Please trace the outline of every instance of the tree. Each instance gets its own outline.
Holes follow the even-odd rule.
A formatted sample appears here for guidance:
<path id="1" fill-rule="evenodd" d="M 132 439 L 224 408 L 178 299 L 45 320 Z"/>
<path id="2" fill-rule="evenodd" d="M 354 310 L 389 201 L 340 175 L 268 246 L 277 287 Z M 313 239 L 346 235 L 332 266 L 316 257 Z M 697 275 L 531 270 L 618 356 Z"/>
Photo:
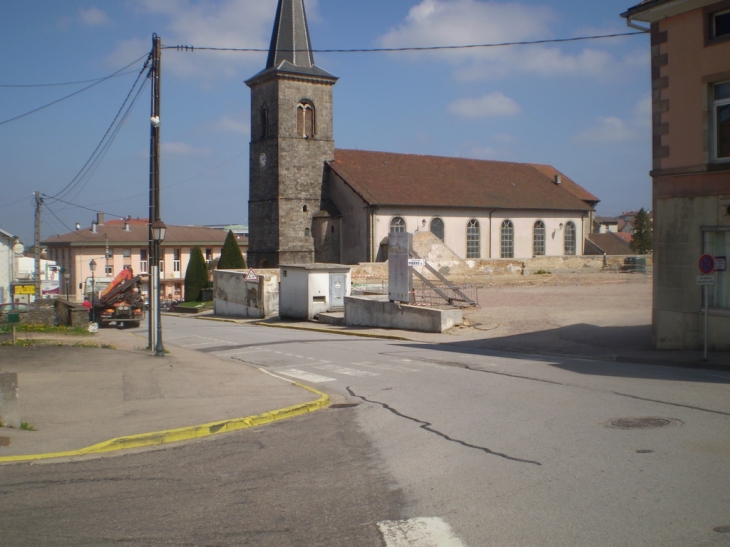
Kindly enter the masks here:
<path id="1" fill-rule="evenodd" d="M 225 241 L 217 267 L 217 269 L 246 269 L 246 263 L 235 236 L 232 231 L 229 231 Z"/>
<path id="2" fill-rule="evenodd" d="M 652 234 L 653 231 L 651 223 L 645 210 L 642 208 L 637 215 L 634 221 L 634 231 L 630 245 L 631 249 L 638 254 L 647 254 L 651 252 L 653 247 Z"/>
<path id="3" fill-rule="evenodd" d="M 184 288 L 185 286 L 185 293 L 184 297 L 186 302 L 199 301 L 201 297 L 201 291 L 209 287 L 209 275 L 201 247 L 197 246 L 192 251 L 188 265 L 186 270 Z"/>

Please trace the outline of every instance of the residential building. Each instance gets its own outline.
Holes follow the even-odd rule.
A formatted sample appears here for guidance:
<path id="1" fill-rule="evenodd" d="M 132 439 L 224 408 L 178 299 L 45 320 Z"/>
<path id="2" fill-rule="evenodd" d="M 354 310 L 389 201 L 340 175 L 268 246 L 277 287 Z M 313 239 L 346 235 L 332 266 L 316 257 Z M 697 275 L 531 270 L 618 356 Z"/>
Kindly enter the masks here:
<path id="1" fill-rule="evenodd" d="M 249 217 L 250 229 L 248 263 L 255 267 L 322 262 L 351 263 L 385 260 L 386 238 L 391 231 L 431 230 L 462 258 L 525 258 L 537 255 L 582 254 L 585 235 L 590 232 L 597 198 L 550 166 L 335 149 L 333 125 L 333 88 L 338 79 L 315 65 L 303 0 L 279 0 L 267 66 L 245 83 L 251 88 L 251 120 Z"/>
<path id="2" fill-rule="evenodd" d="M 700 348 L 703 344 L 703 287 L 697 284 L 699 258 L 706 253 L 715 256 L 722 270 L 713 273 L 715 286 L 709 287 L 709 348 L 730 350 L 730 275 L 723 264 L 730 253 L 730 0 L 646 0 L 621 14 L 635 28 L 647 23 L 651 36 L 651 82 L 653 105 L 653 212 L 654 268 L 653 341 L 657 348 Z"/>
<path id="3" fill-rule="evenodd" d="M 42 242 L 48 249 L 49 257 L 70 273 L 71 298 L 82 300 L 83 282 L 92 275 L 88 264 L 94 259 L 96 265 L 95 278 L 107 279 L 114 278 L 124 267 L 131 267 L 135 274 L 149 274 L 149 224 L 147 219 L 129 219 L 105 221 L 103 214 L 98 214 L 97 221 L 90 227 L 48 239 Z M 220 230 L 196 226 L 168 226 L 165 239 L 161 245 L 162 258 L 160 262 L 161 288 L 162 299 L 182 299 L 185 274 L 192 249 L 196 246 L 200 247 L 209 266 L 219 258 L 227 233 Z M 146 279 L 141 289 L 143 294 L 149 294 L 148 283 Z"/>
<path id="4" fill-rule="evenodd" d="M 13 246 L 17 243 L 17 238 L 10 233 L 0 228 L 0 303 L 12 302 L 12 294 L 10 290 L 11 283 L 14 277 L 14 257 Z"/>

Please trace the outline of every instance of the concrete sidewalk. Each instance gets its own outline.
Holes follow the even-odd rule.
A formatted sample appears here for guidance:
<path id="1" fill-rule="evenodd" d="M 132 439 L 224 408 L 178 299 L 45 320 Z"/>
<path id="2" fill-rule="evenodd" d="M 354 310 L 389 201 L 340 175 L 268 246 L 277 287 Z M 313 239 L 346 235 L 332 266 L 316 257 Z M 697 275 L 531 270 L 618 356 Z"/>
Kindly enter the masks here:
<path id="1" fill-rule="evenodd" d="M 145 350 L 146 339 L 136 337 L 124 330 L 104 329 L 92 337 L 56 336 L 62 347 L 51 345 L 48 335 L 23 333 L 19 338 L 44 339 L 45 343 L 26 347 L 0 346 L 0 372 L 18 372 L 20 415 L 36 432 L 0 427 L 0 463 L 52 458 L 68 458 L 202 437 L 216 433 L 250 427 L 316 410 L 329 404 L 329 396 L 269 375 L 253 367 L 182 348 L 170 347 L 166 357 L 155 357 Z M 117 349 L 72 347 L 73 344 L 111 345 Z"/>

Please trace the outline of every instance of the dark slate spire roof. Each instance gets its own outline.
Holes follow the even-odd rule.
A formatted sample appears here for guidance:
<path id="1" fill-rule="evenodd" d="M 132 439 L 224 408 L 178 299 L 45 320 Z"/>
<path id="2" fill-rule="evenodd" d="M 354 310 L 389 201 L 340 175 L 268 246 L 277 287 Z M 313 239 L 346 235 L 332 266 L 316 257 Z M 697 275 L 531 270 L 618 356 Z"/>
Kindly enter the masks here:
<path id="1" fill-rule="evenodd" d="M 314 65 L 314 58 L 311 48 L 311 43 L 303 0 L 279 0 L 275 24 L 266 68 L 278 68 L 282 62 L 287 62 L 296 67 L 311 69 Z"/>
<path id="2" fill-rule="evenodd" d="M 275 72 L 280 72 L 321 77 L 336 80 L 334 76 L 316 66 L 315 65 L 306 15 L 304 0 L 279 0 L 266 69 L 250 79 L 248 83 L 263 75 Z"/>

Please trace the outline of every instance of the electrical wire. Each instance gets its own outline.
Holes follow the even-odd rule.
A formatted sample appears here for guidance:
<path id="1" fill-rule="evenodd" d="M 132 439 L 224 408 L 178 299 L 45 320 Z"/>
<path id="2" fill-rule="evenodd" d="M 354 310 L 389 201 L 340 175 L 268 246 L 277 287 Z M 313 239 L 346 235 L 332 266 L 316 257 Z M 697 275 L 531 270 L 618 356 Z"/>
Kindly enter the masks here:
<path id="1" fill-rule="evenodd" d="M 0 209 L 14 205 L 23 201 L 30 198 L 25 197 L 18 200 L 7 204 L 1 205 L 0 204 Z"/>
<path id="2" fill-rule="evenodd" d="M 92 84 L 77 91 L 37 108 L 14 117 L 0 122 L 0 126 L 30 115 L 54 105 L 84 92 L 117 75 L 131 66 L 135 64 L 144 58 L 149 56 L 149 54 L 145 54 L 129 64 L 108 76 L 99 80 Z"/>
<path id="3" fill-rule="evenodd" d="M 37 84 L 0 84 L 0 88 L 28 88 L 49 87 L 66 86 L 94 82 L 100 82 L 107 79 L 119 77 L 137 72 L 135 70 L 134 70 L 113 74 L 112 75 L 100 78 L 69 82 Z"/>
<path id="4" fill-rule="evenodd" d="M 84 235 L 81 231 L 72 229 L 62 221 L 50 207 L 47 203 L 43 202 L 43 204 L 46 208 L 56 220 L 62 224 L 70 232 L 76 232 L 78 236 L 83 239 L 94 240 L 98 238 L 91 237 Z"/>
<path id="5" fill-rule="evenodd" d="M 41 193 L 41 196 L 48 199 L 68 205 L 72 207 L 77 208 L 84 209 L 95 213 L 100 212 L 106 216 L 122 219 L 126 218 L 126 215 L 118 215 L 110 212 L 102 211 L 67 201 L 49 196 L 45 194 Z"/>
<path id="6" fill-rule="evenodd" d="M 83 175 L 87 172 L 89 167 L 95 159 L 100 149 L 104 144 L 117 123 L 121 114 L 138 84 L 141 77 L 148 65 L 151 57 L 151 52 L 147 58 L 135 81 L 109 127 L 91 155 L 84 165 L 72 180 L 57 193 L 51 197 L 56 198 L 65 196 L 77 185 Z M 139 96 L 139 93 L 144 86 L 141 86 L 135 98 Z M 136 61 L 142 60 L 142 56 L 141 58 Z"/>
<path id="7" fill-rule="evenodd" d="M 619 33 L 568 38 L 552 39 L 484 44 L 410 47 L 392 48 L 333 49 L 315 49 L 310 51 L 314 53 L 369 53 L 392 52 L 408 52 L 450 50 L 471 49 L 528 45 L 572 42 L 641 35 L 645 35 L 645 32 L 627 32 Z M 203 47 L 183 45 L 163 46 L 163 49 L 174 49 L 178 51 L 221 51 L 244 52 L 269 52 L 269 49 L 255 48 L 237 48 Z M 284 52 L 299 52 L 308 50 L 280 50 Z"/>

